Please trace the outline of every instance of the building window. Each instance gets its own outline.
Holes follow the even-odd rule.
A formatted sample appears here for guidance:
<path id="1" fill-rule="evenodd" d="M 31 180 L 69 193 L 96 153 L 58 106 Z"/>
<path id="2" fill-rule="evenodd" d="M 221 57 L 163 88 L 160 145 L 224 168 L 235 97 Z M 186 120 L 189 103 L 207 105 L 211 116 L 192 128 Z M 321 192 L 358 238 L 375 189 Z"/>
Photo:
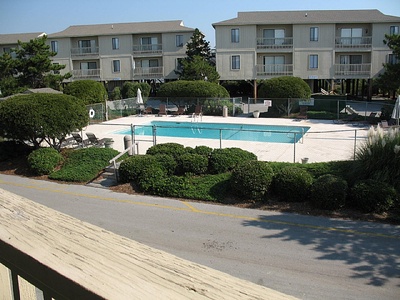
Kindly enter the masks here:
<path id="1" fill-rule="evenodd" d="M 235 29 L 231 29 L 231 42 L 234 43 L 239 43 L 239 29 L 237 28 Z"/>
<path id="2" fill-rule="evenodd" d="M 97 63 L 95 62 L 84 62 L 80 63 L 80 65 L 81 69 L 85 70 L 86 69 L 97 69 Z"/>
<path id="3" fill-rule="evenodd" d="M 342 44 L 349 45 L 358 45 L 362 43 L 362 28 L 342 28 L 341 31 L 341 36 Z"/>
<path id="4" fill-rule="evenodd" d="M 115 50 L 119 49 L 119 38 L 112 38 L 112 49 Z"/>
<path id="5" fill-rule="evenodd" d="M 318 69 L 318 55 L 309 55 L 309 69 Z"/>
<path id="6" fill-rule="evenodd" d="M 177 58 L 176 61 L 176 66 L 175 70 L 181 72 L 183 70 L 183 66 L 182 61 L 185 59 L 183 58 Z"/>
<path id="7" fill-rule="evenodd" d="M 234 70 L 239 70 L 240 68 L 240 57 L 239 55 L 235 55 L 231 57 L 231 69 Z"/>
<path id="8" fill-rule="evenodd" d="M 391 64 L 398 64 L 400 63 L 400 59 L 395 55 L 393 54 L 389 54 L 388 57 L 388 63 Z"/>
<path id="9" fill-rule="evenodd" d="M 120 64 L 120 60 L 113 60 L 113 72 L 115 73 L 119 73 L 121 71 Z"/>
<path id="10" fill-rule="evenodd" d="M 263 32 L 263 44 L 266 45 L 283 45 L 285 42 L 285 30 L 283 29 L 264 29 Z"/>
<path id="11" fill-rule="evenodd" d="M 318 41 L 319 35 L 319 28 L 317 27 L 311 27 L 310 30 L 310 41 Z"/>
<path id="12" fill-rule="evenodd" d="M 146 51 L 153 50 L 157 50 L 158 46 L 158 41 L 157 37 L 142 37 L 141 40 L 142 50 Z"/>
<path id="13" fill-rule="evenodd" d="M 399 26 L 390 26 L 390 35 L 398 35 L 399 33 Z"/>
<path id="14" fill-rule="evenodd" d="M 176 47 L 183 47 L 183 35 L 176 35 Z"/>
<path id="15" fill-rule="evenodd" d="M 340 64 L 362 64 L 362 55 L 341 55 L 340 58 Z"/>
<path id="16" fill-rule="evenodd" d="M 60 74 L 60 70 L 55 70 L 54 69 L 53 74 Z M 54 63 L 52 64 L 57 66 L 60 64 L 58 63 Z"/>
<path id="17" fill-rule="evenodd" d="M 58 53 L 58 41 L 51 41 L 51 51 L 57 53 Z"/>

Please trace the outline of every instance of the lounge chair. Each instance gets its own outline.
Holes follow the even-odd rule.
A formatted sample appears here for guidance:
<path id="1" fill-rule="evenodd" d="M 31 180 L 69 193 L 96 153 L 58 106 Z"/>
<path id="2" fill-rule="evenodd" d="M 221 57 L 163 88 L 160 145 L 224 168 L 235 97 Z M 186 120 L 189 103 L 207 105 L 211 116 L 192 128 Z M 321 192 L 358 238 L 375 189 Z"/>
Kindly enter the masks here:
<path id="1" fill-rule="evenodd" d="M 194 116 L 202 116 L 202 106 L 200 105 L 196 105 L 195 109 Z"/>
<path id="2" fill-rule="evenodd" d="M 95 136 L 95 134 L 88 132 L 86 132 L 86 136 L 88 137 L 90 144 L 94 146 L 99 147 L 103 146 L 108 139 L 107 138 L 99 139 Z"/>
<path id="3" fill-rule="evenodd" d="M 167 117 L 166 105 L 164 104 L 160 104 L 159 109 L 158 116 L 162 115 L 166 115 Z"/>
<path id="4" fill-rule="evenodd" d="M 185 107 L 178 107 L 178 110 L 173 113 L 175 115 L 181 115 L 185 113 Z"/>
<path id="5" fill-rule="evenodd" d="M 147 114 L 146 115 L 148 114 L 152 114 L 153 112 L 153 111 L 152 107 L 149 106 L 144 109 L 143 114 Z"/>
<path id="6" fill-rule="evenodd" d="M 297 116 L 296 118 L 299 119 L 307 119 L 307 116 L 308 106 L 300 106 L 300 112 Z"/>
<path id="7" fill-rule="evenodd" d="M 88 140 L 84 140 L 80 134 L 76 132 L 72 132 L 71 134 L 74 139 L 78 145 L 79 145 L 83 147 L 88 144 Z"/>

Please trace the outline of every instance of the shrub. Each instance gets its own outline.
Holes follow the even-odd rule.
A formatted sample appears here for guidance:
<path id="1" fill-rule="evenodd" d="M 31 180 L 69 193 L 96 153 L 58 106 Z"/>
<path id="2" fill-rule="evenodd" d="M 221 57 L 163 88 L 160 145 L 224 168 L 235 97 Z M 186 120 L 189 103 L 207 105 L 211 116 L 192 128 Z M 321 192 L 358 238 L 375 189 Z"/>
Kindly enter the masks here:
<path id="1" fill-rule="evenodd" d="M 199 80 L 192 81 L 183 80 L 179 80 L 162 84 L 156 95 L 162 97 L 198 97 L 221 98 L 230 98 L 228 91 L 222 86 L 216 83 L 212 83 L 207 81 Z"/>
<path id="2" fill-rule="evenodd" d="M 350 201 L 349 205 L 363 212 L 370 213 L 374 212 L 376 213 L 380 213 L 388 211 L 398 200 L 396 191 L 393 187 L 386 183 L 369 179 L 357 182 L 351 189 L 350 198 L 349 196 Z"/>
<path id="3" fill-rule="evenodd" d="M 129 98 L 133 98 L 137 96 L 137 90 L 140 89 L 143 97 L 148 97 L 150 93 L 151 88 L 149 84 L 145 83 L 131 82 L 125 82 L 122 87 L 121 92 L 122 96 L 124 99 Z"/>
<path id="4" fill-rule="evenodd" d="M 202 155 L 198 154 L 186 153 L 181 156 L 180 159 L 181 164 L 183 173 L 189 173 L 198 175 L 207 173 L 208 167 L 208 158 Z"/>
<path id="5" fill-rule="evenodd" d="M 312 206 L 322 209 L 331 210 L 335 210 L 341 208 L 345 205 L 345 201 L 347 193 L 347 182 L 344 180 L 336 176 L 330 174 L 326 174 L 319 177 L 313 184 L 311 188 L 311 198 L 310 196 Z"/>
<path id="6" fill-rule="evenodd" d="M 233 169 L 230 184 L 232 191 L 237 195 L 245 197 L 249 199 L 256 200 L 262 200 L 268 191 L 271 185 L 273 177 L 273 171 L 271 167 L 265 162 L 253 160 L 248 160 L 240 163 Z"/>
<path id="7" fill-rule="evenodd" d="M 273 181 L 273 189 L 276 194 L 282 200 L 292 202 L 299 202 L 306 201 L 309 195 L 313 180 L 312 176 L 304 169 L 298 167 L 291 166 L 280 169 L 274 176 Z"/>
<path id="8" fill-rule="evenodd" d="M 192 152 L 197 154 L 206 156 L 208 158 L 213 150 L 212 148 L 207 146 L 201 145 L 200 146 L 196 146 Z"/>
<path id="9" fill-rule="evenodd" d="M 368 132 L 366 142 L 356 150 L 356 159 L 358 163 L 355 170 L 359 180 L 366 179 L 373 179 L 381 182 L 385 182 L 400 190 L 400 132 L 399 128 L 394 128 L 384 132 L 382 128 L 378 127 L 377 128 L 371 127 Z"/>
<path id="10" fill-rule="evenodd" d="M 144 166 L 157 163 L 155 157 L 150 155 L 135 155 L 128 158 L 121 162 L 118 172 L 119 172 L 119 180 L 121 183 L 136 182 L 139 178 L 144 167 Z"/>
<path id="11" fill-rule="evenodd" d="M 168 175 L 172 175 L 175 174 L 178 164 L 172 155 L 166 154 L 157 154 L 153 156 L 155 159 L 165 171 Z"/>
<path id="12" fill-rule="evenodd" d="M 121 88 L 117 86 L 117 87 L 114 88 L 110 96 L 111 100 L 118 100 L 122 99 Z"/>
<path id="13" fill-rule="evenodd" d="M 209 170 L 212 174 L 216 174 L 228 172 L 234 169 L 238 163 L 250 160 L 257 160 L 257 156 L 249 151 L 243 150 L 239 148 L 224 148 L 220 149 L 215 149 L 211 152 L 209 160 Z"/>
<path id="14" fill-rule="evenodd" d="M 283 76 L 265 80 L 262 82 L 258 93 L 260 98 L 267 98 L 265 97 L 274 98 L 296 98 L 307 99 L 311 97 L 311 90 L 307 83 L 302 79 L 298 77 L 286 76 Z"/>
<path id="15" fill-rule="evenodd" d="M 46 142 L 52 147 L 59 150 L 63 139 L 70 133 L 87 125 L 89 116 L 85 105 L 75 97 L 59 94 L 47 94 L 40 93 L 16 96 L 0 102 L 0 136 L 20 141 L 21 143 L 32 144 L 35 148 L 39 148 L 42 142 Z"/>
<path id="16" fill-rule="evenodd" d="M 64 94 L 70 95 L 82 100 L 85 105 L 97 103 L 103 103 L 107 97 L 107 92 L 103 84 L 97 81 L 91 80 L 79 80 L 68 83 L 64 89 Z"/>
<path id="17" fill-rule="evenodd" d="M 143 191 L 154 194 L 159 194 L 165 187 L 165 182 L 167 175 L 164 169 L 157 163 L 142 165 L 139 176 L 136 182 L 138 188 Z"/>
<path id="18" fill-rule="evenodd" d="M 174 159 L 178 161 L 179 157 L 185 153 L 187 151 L 183 145 L 175 143 L 165 143 L 161 144 L 158 144 L 151 147 L 146 151 L 146 154 L 152 155 L 159 154 L 166 154 L 170 155 L 175 158 Z"/>
<path id="19" fill-rule="evenodd" d="M 66 155 L 66 159 L 61 169 L 50 174 L 49 177 L 51 179 L 74 182 L 88 182 L 97 176 L 104 168 L 108 166 L 111 159 L 118 155 L 118 151 L 111 148 L 102 148 L 90 147 L 92 148 L 87 148 L 69 151 Z"/>
<path id="20" fill-rule="evenodd" d="M 28 162 L 29 166 L 34 173 L 38 175 L 47 175 L 54 171 L 57 165 L 63 160 L 63 156 L 56 150 L 52 148 L 40 148 L 35 150 L 29 154 L 28 158 Z"/>

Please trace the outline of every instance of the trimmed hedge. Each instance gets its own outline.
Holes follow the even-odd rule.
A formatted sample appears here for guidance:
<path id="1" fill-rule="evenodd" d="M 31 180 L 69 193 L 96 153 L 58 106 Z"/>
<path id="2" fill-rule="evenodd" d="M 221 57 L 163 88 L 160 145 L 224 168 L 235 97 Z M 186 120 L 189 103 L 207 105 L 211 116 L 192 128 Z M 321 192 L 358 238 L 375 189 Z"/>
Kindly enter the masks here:
<path id="1" fill-rule="evenodd" d="M 298 77 L 288 76 L 282 76 L 262 81 L 259 90 L 258 94 L 260 98 L 294 98 L 309 99 L 311 96 L 311 90 L 307 83 L 302 79 Z"/>
<path id="2" fill-rule="evenodd" d="M 261 200 L 264 198 L 270 187 L 273 179 L 273 171 L 271 167 L 266 162 L 254 160 L 248 160 L 240 163 L 233 169 L 230 184 L 232 191 L 237 195 L 244 197 L 248 199 L 257 200 Z"/>
<path id="3" fill-rule="evenodd" d="M 211 153 L 209 159 L 209 172 L 212 174 L 218 174 L 228 172 L 234 169 L 238 163 L 245 161 L 252 160 L 257 160 L 257 156 L 251 152 L 238 148 L 232 147 L 234 148 L 230 148 L 214 149 Z"/>
<path id="4" fill-rule="evenodd" d="M 155 156 L 147 155 L 135 155 L 128 158 L 121 162 L 118 170 L 119 174 L 119 180 L 121 183 L 136 182 L 139 178 L 144 167 L 145 166 L 151 164 L 158 164 Z"/>
<path id="5" fill-rule="evenodd" d="M 347 194 L 347 190 L 348 186 L 346 181 L 338 177 L 331 174 L 327 174 L 319 177 L 313 184 L 311 190 L 311 194 L 310 201 L 312 205 L 317 208 L 328 210 L 336 210 L 342 208 L 345 204 Z"/>
<path id="6" fill-rule="evenodd" d="M 65 154 L 67 157 L 61 169 L 50 174 L 49 177 L 51 179 L 72 182 L 87 182 L 98 176 L 99 172 L 109 165 L 110 160 L 119 154 L 118 151 L 111 148 L 102 148 L 90 147 L 92 148 L 87 148 L 75 150 L 71 150 Z"/>
<path id="7" fill-rule="evenodd" d="M 187 154 L 183 154 L 180 158 L 180 161 L 183 174 L 184 173 L 194 174 L 197 175 L 204 174 L 207 172 L 208 168 L 208 158 L 205 156 L 199 154 L 191 153 L 185 153 Z"/>
<path id="8" fill-rule="evenodd" d="M 151 147 L 146 151 L 146 154 L 152 155 L 161 154 L 165 154 L 170 155 L 175 158 L 174 159 L 178 161 L 179 157 L 184 154 L 188 151 L 183 145 L 176 143 L 164 143 L 162 144 L 158 144 Z"/>
<path id="9" fill-rule="evenodd" d="M 295 202 L 304 202 L 308 199 L 313 181 L 312 177 L 305 169 L 294 166 L 287 166 L 277 171 L 273 179 L 273 188 L 274 192 L 280 199 L 284 201 Z"/>
<path id="10" fill-rule="evenodd" d="M 162 97 L 194 97 L 225 98 L 229 98 L 230 96 L 227 90 L 222 86 L 218 84 L 206 81 L 200 80 L 193 81 L 181 80 L 163 83 L 157 93 L 157 96 Z"/>
<path id="11" fill-rule="evenodd" d="M 349 206 L 351 206 L 363 212 L 370 213 L 380 213 L 388 211 L 392 207 L 399 201 L 397 193 L 394 187 L 384 182 L 381 182 L 370 179 L 357 182 L 351 189 L 351 194 Z"/>
<path id="12" fill-rule="evenodd" d="M 92 80 L 79 80 L 68 83 L 64 89 L 64 94 L 70 95 L 82 100 L 84 103 L 86 105 L 98 103 L 103 103 L 108 96 L 107 91 L 102 83 Z"/>
<path id="13" fill-rule="evenodd" d="M 53 148 L 39 148 L 39 149 L 32 151 L 28 156 L 27 160 L 30 168 L 35 174 L 40 175 L 47 175 L 53 172 L 58 165 L 63 161 L 63 157 L 58 151 Z"/>

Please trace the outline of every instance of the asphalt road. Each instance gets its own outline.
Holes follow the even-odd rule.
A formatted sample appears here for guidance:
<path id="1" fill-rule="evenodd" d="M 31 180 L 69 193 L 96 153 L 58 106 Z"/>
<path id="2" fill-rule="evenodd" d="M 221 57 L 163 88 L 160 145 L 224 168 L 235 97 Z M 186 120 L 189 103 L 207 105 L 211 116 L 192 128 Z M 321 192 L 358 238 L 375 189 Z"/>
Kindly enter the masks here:
<path id="1" fill-rule="evenodd" d="M 28 198 L 64 213 L 151 246 L 190 260 L 303 299 L 400 299 L 400 226 L 362 222 L 358 222 L 247 209 L 137 195 L 130 195 L 112 192 L 108 190 L 79 185 L 60 184 L 56 183 L 0 174 L 0 188 Z"/>

